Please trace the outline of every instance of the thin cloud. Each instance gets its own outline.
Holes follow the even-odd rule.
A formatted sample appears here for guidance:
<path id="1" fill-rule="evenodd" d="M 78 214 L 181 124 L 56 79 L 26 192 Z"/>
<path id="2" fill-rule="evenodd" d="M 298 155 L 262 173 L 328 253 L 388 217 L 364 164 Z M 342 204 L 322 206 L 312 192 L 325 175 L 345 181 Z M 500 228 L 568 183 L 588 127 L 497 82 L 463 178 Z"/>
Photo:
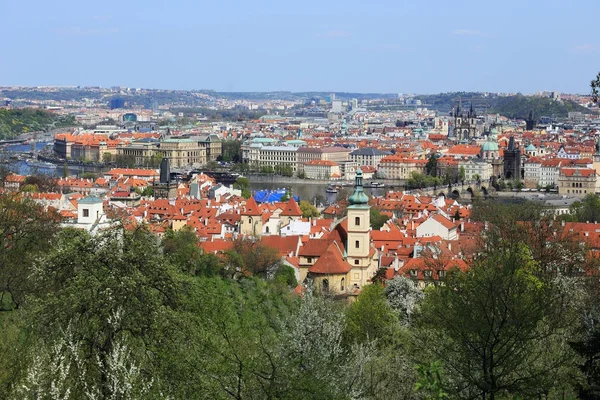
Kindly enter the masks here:
<path id="1" fill-rule="evenodd" d="M 483 34 L 482 32 L 478 30 L 464 29 L 457 29 L 452 32 L 452 34 L 456 35 L 465 36 L 482 36 Z"/>
<path id="2" fill-rule="evenodd" d="M 600 46 L 598 45 L 592 44 L 586 43 L 588 44 L 582 44 L 571 47 L 570 52 L 576 54 L 593 54 L 600 53 Z"/>
<path id="3" fill-rule="evenodd" d="M 56 30 L 56 32 L 63 35 L 78 36 L 99 36 L 115 34 L 119 32 L 119 28 L 111 28 L 91 29 L 79 27 L 70 27 L 68 28 L 60 28 Z"/>

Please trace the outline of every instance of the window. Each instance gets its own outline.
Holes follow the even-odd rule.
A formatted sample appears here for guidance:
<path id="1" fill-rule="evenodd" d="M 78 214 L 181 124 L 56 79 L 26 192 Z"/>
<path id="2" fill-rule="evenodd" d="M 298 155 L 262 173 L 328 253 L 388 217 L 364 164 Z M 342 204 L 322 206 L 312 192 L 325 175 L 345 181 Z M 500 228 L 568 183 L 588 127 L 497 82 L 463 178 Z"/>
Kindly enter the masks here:
<path id="1" fill-rule="evenodd" d="M 360 242 L 361 241 L 357 240 L 355 242 L 355 248 L 358 248 L 356 249 L 360 248 Z"/>
<path id="2" fill-rule="evenodd" d="M 312 257 L 307 257 L 307 263 L 312 263 Z"/>
<path id="3" fill-rule="evenodd" d="M 358 226 L 360 225 L 360 217 L 355 217 L 355 225 Z"/>
<path id="4" fill-rule="evenodd" d="M 359 260 L 357 259 L 355 259 L 354 262 L 355 265 L 359 265 Z"/>
<path id="5" fill-rule="evenodd" d="M 439 278 L 444 278 L 446 275 L 446 271 L 442 270 L 439 270 L 438 273 Z"/>
<path id="6" fill-rule="evenodd" d="M 83 209 L 83 217 L 89 217 L 89 209 Z"/>
<path id="7" fill-rule="evenodd" d="M 342 291 L 342 293 L 345 289 L 345 278 L 342 278 L 340 282 L 340 291 Z"/>

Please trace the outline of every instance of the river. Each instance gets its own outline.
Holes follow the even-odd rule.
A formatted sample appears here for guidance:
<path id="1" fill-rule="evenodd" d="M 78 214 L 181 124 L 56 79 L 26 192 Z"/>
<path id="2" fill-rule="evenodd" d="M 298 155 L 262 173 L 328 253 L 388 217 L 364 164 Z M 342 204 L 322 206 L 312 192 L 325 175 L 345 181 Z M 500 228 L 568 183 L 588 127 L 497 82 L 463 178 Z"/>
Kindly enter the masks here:
<path id="1" fill-rule="evenodd" d="M 253 192 L 261 190 L 267 190 L 284 189 L 291 190 L 292 194 L 302 200 L 306 200 L 312 202 L 316 196 L 321 196 L 329 203 L 335 202 L 337 196 L 343 191 L 350 195 L 354 189 L 351 187 L 345 187 L 340 190 L 338 194 L 326 192 L 328 185 L 327 183 L 319 184 L 286 183 L 266 182 L 250 182 L 250 187 Z M 386 188 L 364 188 L 365 192 L 369 195 L 374 196 L 383 196 L 387 191 L 392 189 Z"/>

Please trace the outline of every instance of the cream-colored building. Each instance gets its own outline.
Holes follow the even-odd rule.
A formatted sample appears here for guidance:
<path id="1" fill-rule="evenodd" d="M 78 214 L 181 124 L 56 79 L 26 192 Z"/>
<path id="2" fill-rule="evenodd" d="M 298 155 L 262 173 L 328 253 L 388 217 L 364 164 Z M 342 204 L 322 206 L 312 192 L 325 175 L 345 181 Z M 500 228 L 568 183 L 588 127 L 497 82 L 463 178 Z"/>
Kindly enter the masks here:
<path id="1" fill-rule="evenodd" d="M 313 160 L 305 163 L 303 167 L 306 179 L 341 179 L 341 174 L 340 165 L 334 161 L 324 160 Z"/>
<path id="2" fill-rule="evenodd" d="M 475 181 L 478 176 L 481 182 L 485 182 L 489 181 L 490 177 L 492 176 L 493 170 L 492 164 L 491 164 L 480 158 L 472 158 L 464 160 L 459 160 L 459 170 L 462 166 L 465 171 L 465 181 Z"/>
<path id="3" fill-rule="evenodd" d="M 305 164 L 314 160 L 323 160 L 332 161 L 339 164 L 348 161 L 350 150 L 343 147 L 324 147 L 320 148 L 306 147 L 301 147 L 297 149 L 298 170 L 302 170 Z"/>
<path id="4" fill-rule="evenodd" d="M 561 168 L 559 172 L 558 183 L 559 194 L 564 195 L 578 197 L 584 197 L 588 194 L 596 192 L 597 180 L 597 175 L 595 169 L 583 168 Z"/>
<path id="5" fill-rule="evenodd" d="M 401 179 L 405 180 L 411 178 L 413 172 L 425 173 L 425 167 L 427 163 L 427 160 L 421 159 L 413 159 L 398 155 L 391 155 L 382 158 L 379 164 L 378 175 L 386 179 Z"/>

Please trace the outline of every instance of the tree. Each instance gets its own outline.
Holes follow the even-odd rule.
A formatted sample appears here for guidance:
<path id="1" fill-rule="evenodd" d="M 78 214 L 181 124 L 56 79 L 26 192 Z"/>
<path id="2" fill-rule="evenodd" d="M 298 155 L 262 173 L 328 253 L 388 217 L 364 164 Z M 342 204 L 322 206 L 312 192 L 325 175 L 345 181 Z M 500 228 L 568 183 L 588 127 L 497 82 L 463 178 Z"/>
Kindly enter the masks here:
<path id="1" fill-rule="evenodd" d="M 546 395 L 556 389 L 573 370 L 569 371 L 564 365 L 574 357 L 563 339 L 569 336 L 573 323 L 574 310 L 580 297 L 573 285 L 563 285 L 560 279 L 545 282 L 536 275 L 540 265 L 531 256 L 530 251 L 524 243 L 495 242 L 496 237 L 488 243 L 494 245 L 494 251 L 484 252 L 474 262 L 469 272 L 453 271 L 447 278 L 444 286 L 437 286 L 429 292 L 422 304 L 419 316 L 419 323 L 431 331 L 431 335 L 420 335 L 417 340 L 427 339 L 418 346 L 424 351 L 430 351 L 434 360 L 441 360 L 455 381 L 455 397 L 481 397 L 492 399 L 506 395 L 528 397 Z"/>
<path id="2" fill-rule="evenodd" d="M 177 293 L 174 281 L 167 264 L 161 254 L 157 238 L 143 226 L 127 232 L 117 228 L 104 231 L 93 238 L 86 232 L 67 229 L 60 232 L 57 244 L 49 253 L 45 261 L 36 268 L 31 278 L 36 283 L 37 294 L 30 312 L 30 323 L 43 348 L 52 349 L 58 344 L 73 354 L 64 354 L 70 362 L 77 363 L 73 373 L 69 372 L 71 396 L 75 398 L 85 398 L 88 388 L 97 387 L 99 398 L 118 398 L 122 388 L 114 382 L 115 363 L 128 370 L 139 367 L 147 378 L 152 377 L 155 366 L 151 361 L 170 333 L 168 318 L 177 303 Z M 49 360 L 60 360 L 60 354 L 55 356 L 51 352 Z M 34 360 L 38 351 L 34 345 L 31 352 Z"/>
<path id="3" fill-rule="evenodd" d="M 281 202 L 285 202 L 289 201 L 289 200 L 291 197 L 291 195 L 289 191 L 286 191 L 283 195 L 280 200 Z"/>
<path id="4" fill-rule="evenodd" d="M 464 181 L 466 177 L 466 172 L 464 166 L 460 166 L 458 174 L 458 181 L 464 183 Z"/>
<path id="5" fill-rule="evenodd" d="M 599 99 L 600 89 L 600 72 L 599 72 L 594 80 L 592 80 L 590 86 L 591 86 L 592 98 L 594 103 L 598 103 Z"/>
<path id="6" fill-rule="evenodd" d="M 113 160 L 113 154 L 109 152 L 104 152 L 102 156 L 102 162 L 106 164 L 110 164 Z"/>
<path id="7" fill-rule="evenodd" d="M 30 278 L 36 258 L 49 250 L 52 246 L 54 235 L 58 228 L 59 217 L 57 213 L 50 210 L 46 210 L 32 200 L 10 193 L 0 194 L 0 311 L 18 308 L 24 302 L 27 295 L 32 293 L 33 289 Z"/>
<path id="8" fill-rule="evenodd" d="M 388 220 L 389 219 L 387 215 L 380 213 L 380 211 L 376 208 L 371 206 L 370 211 L 370 224 L 371 228 L 375 230 L 379 230 Z"/>
<path id="9" fill-rule="evenodd" d="M 272 248 L 264 245 L 260 241 L 253 238 L 240 238 L 234 241 L 233 249 L 226 253 L 227 265 L 230 275 L 234 277 L 241 273 L 242 276 L 254 275 L 263 279 L 272 278 L 280 266 L 281 260 L 278 250 Z"/>
<path id="10" fill-rule="evenodd" d="M 371 284 L 364 287 L 354 303 L 352 303 L 346 313 L 346 320 L 345 337 L 348 342 L 366 343 L 375 340 L 389 340 L 394 331 L 397 322 L 397 318 L 386 299 L 383 286 L 379 284 Z"/>
<path id="11" fill-rule="evenodd" d="M 584 197 L 581 201 L 577 201 L 572 204 L 570 208 L 570 214 L 574 217 L 576 221 L 581 222 L 589 222 L 600 221 L 600 197 L 592 193 L 590 193 Z"/>
<path id="12" fill-rule="evenodd" d="M 234 186 L 234 190 L 235 189 L 241 190 L 242 194 L 242 197 L 249 199 L 251 196 L 249 179 L 245 177 L 238 177 L 236 181 L 233 186 Z"/>
<path id="13" fill-rule="evenodd" d="M 185 227 L 177 232 L 171 230 L 167 231 L 162 241 L 162 245 L 164 253 L 174 266 L 178 267 L 179 270 L 189 275 L 206 276 L 214 276 L 220 273 L 223 267 L 221 261 L 213 254 L 203 254 L 202 250 L 199 246 L 199 241 L 195 233 L 189 227 Z"/>
<path id="14" fill-rule="evenodd" d="M 304 179 L 306 178 L 306 174 L 304 170 L 300 170 L 299 172 L 298 170 L 297 177 L 300 179 Z"/>
<path id="15" fill-rule="evenodd" d="M 438 157 L 436 153 L 432 153 L 429 158 L 427 163 L 425 167 L 426 175 L 435 177 L 437 176 L 438 160 L 437 162 Z"/>
<path id="16" fill-rule="evenodd" d="M 302 215 L 303 218 L 314 218 L 319 217 L 320 214 L 316 207 L 312 205 L 312 204 L 305 200 L 301 200 L 299 205 Z"/>
<path id="17" fill-rule="evenodd" d="M 221 160 L 225 162 L 231 162 L 238 163 L 242 162 L 241 142 L 236 140 L 226 140 L 222 142 L 222 153 Z"/>
<path id="18" fill-rule="evenodd" d="M 422 292 L 413 281 L 403 276 L 399 276 L 385 282 L 385 294 L 392 309 L 397 312 L 402 322 L 406 324 L 417 309 L 424 296 L 423 290 Z"/>

